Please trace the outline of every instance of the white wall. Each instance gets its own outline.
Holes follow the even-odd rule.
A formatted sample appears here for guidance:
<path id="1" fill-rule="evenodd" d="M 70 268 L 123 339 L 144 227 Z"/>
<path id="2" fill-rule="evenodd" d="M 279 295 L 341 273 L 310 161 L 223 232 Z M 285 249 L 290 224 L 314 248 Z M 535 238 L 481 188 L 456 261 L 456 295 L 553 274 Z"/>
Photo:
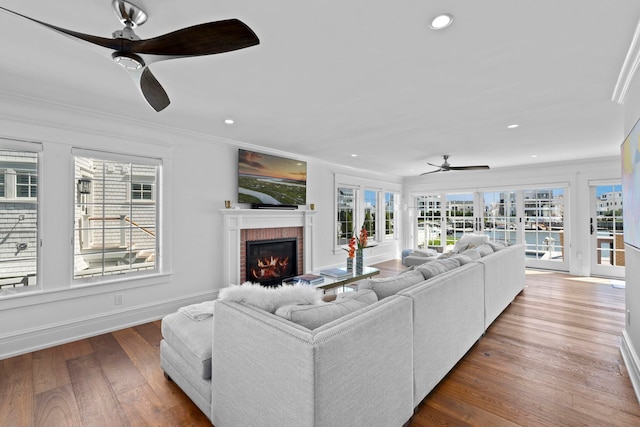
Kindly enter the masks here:
<path id="1" fill-rule="evenodd" d="M 42 233 L 41 266 L 38 279 L 40 290 L 13 296 L 0 296 L 0 359 L 105 332 L 158 319 L 184 305 L 214 298 L 221 287 L 228 285 L 222 282 L 221 210 L 225 200 L 237 201 L 237 146 L 206 136 L 157 127 L 148 127 L 140 123 L 51 105 L 36 104 L 25 98 L 0 101 L 0 137 L 42 142 L 44 151 L 39 180 L 40 190 L 40 221 Z M 163 205 L 161 230 L 163 273 L 154 278 L 78 287 L 71 284 L 72 258 L 73 178 L 72 147 L 163 157 Z M 308 203 L 316 203 L 315 247 L 312 252 L 314 268 L 344 264 L 345 254 L 334 249 L 333 233 L 322 230 L 334 230 L 334 173 L 344 173 L 381 180 L 380 175 L 325 164 L 302 158 L 308 162 Z M 370 262 L 396 257 L 398 242 L 378 248 Z M 124 305 L 114 305 L 115 293 L 124 294 Z M 71 114 L 74 127 L 63 125 Z"/>
<path id="2" fill-rule="evenodd" d="M 589 223 L 591 202 L 589 188 L 589 182 L 620 179 L 620 162 L 619 157 L 601 159 L 555 163 L 542 163 L 536 166 L 525 166 L 493 169 L 488 171 L 451 172 L 412 177 L 405 180 L 403 194 L 404 200 L 411 202 L 413 196 L 420 194 L 432 194 L 436 192 L 477 191 L 490 191 L 541 188 L 550 186 L 565 185 L 569 187 L 568 219 L 565 223 L 565 234 L 571 243 L 568 253 L 568 271 L 572 274 L 586 276 L 590 275 L 590 260 L 592 256 L 589 240 Z M 620 141 L 603 141 L 603 144 L 619 144 L 622 140 L 622 135 Z M 405 222 L 405 230 L 409 230 L 412 225 Z M 409 235 L 405 239 L 405 245 L 409 246 Z"/>

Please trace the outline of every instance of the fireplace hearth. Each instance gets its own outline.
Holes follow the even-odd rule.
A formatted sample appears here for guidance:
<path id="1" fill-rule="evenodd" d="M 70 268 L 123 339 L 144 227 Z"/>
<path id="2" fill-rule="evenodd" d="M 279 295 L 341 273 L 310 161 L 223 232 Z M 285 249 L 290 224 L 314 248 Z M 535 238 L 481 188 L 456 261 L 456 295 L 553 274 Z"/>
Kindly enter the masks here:
<path id="1" fill-rule="evenodd" d="M 297 238 L 282 238 L 284 239 L 252 240 L 246 242 L 246 276 L 245 280 L 255 283 L 259 283 L 264 286 L 279 286 L 283 280 L 296 276 L 298 264 L 297 260 L 298 244 Z"/>

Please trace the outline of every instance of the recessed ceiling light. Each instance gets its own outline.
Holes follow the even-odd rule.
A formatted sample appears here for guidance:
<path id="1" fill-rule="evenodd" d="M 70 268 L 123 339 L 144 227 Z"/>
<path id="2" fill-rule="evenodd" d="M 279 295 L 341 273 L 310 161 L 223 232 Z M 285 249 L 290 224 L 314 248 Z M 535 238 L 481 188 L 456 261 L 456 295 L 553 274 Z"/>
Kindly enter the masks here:
<path id="1" fill-rule="evenodd" d="M 431 29 L 436 30 L 440 30 L 445 28 L 452 24 L 453 20 L 453 16 L 450 14 L 441 14 L 432 19 L 430 26 Z"/>
<path id="2" fill-rule="evenodd" d="M 357 157 L 357 154 L 351 154 L 351 157 Z"/>
<path id="3" fill-rule="evenodd" d="M 234 120 L 232 119 L 225 119 L 224 122 L 226 124 L 234 124 Z"/>
<path id="4" fill-rule="evenodd" d="M 511 124 L 506 127 L 509 129 L 514 129 L 519 127 L 521 125 L 517 124 Z"/>
<path id="5" fill-rule="evenodd" d="M 531 158 L 537 158 L 538 157 L 537 154 L 533 154 L 532 156 L 531 154 Z"/>

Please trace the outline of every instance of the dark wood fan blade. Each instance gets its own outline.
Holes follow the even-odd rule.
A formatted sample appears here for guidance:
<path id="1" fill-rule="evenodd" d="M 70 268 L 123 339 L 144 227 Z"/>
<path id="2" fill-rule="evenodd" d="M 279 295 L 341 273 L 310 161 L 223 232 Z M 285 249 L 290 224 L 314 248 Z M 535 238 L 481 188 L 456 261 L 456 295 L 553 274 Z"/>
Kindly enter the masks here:
<path id="1" fill-rule="evenodd" d="M 486 170 L 490 169 L 489 166 L 485 165 L 480 165 L 476 166 L 464 166 L 456 167 L 452 166 L 448 168 L 451 170 Z"/>
<path id="2" fill-rule="evenodd" d="M 121 50 L 122 46 L 122 43 L 120 39 L 107 38 L 89 35 L 69 30 L 50 24 L 29 17 L 2 7 L 0 7 L 3 10 L 12 14 L 42 25 L 48 28 L 67 36 L 78 39 L 104 47 L 115 50 Z"/>
<path id="3" fill-rule="evenodd" d="M 244 48 L 259 44 L 259 40 L 255 33 L 244 23 L 236 19 L 229 19 L 192 26 L 150 39 L 133 41 L 129 40 L 123 40 L 122 50 L 142 54 L 177 56 L 196 56 L 222 53 Z"/>
<path id="4" fill-rule="evenodd" d="M 170 103 L 168 95 L 156 78 L 151 72 L 148 67 L 145 67 L 140 76 L 140 88 L 143 95 L 149 104 L 158 112 L 167 107 Z"/>
<path id="5" fill-rule="evenodd" d="M 419 175 L 421 176 L 426 175 L 434 173 L 441 172 L 444 170 L 442 169 L 437 169 L 439 170 L 433 170 L 435 171 L 426 172 Z"/>

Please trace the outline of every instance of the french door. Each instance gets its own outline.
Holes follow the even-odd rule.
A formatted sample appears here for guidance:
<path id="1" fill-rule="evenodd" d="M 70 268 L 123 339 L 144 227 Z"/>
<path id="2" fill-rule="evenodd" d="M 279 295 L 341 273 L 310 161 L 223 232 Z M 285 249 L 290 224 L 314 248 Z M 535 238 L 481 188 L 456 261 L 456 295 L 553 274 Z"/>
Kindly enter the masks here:
<path id="1" fill-rule="evenodd" d="M 416 197 L 417 212 L 414 233 L 414 247 L 435 247 L 442 251 L 450 250 L 458 239 L 465 233 L 487 234 L 491 240 L 501 241 L 511 244 L 521 243 L 525 245 L 526 265 L 532 267 L 564 271 L 568 271 L 568 264 L 564 249 L 569 247 L 569 234 L 564 225 L 567 208 L 565 204 L 567 193 L 566 187 L 481 191 L 477 192 L 440 194 Z"/>
<path id="2" fill-rule="evenodd" d="M 591 257 L 591 273 L 595 275 L 615 277 L 624 277 L 625 256 L 623 238 L 623 211 L 622 188 L 620 182 L 613 182 L 590 186 L 591 206 L 589 231 L 590 235 Z"/>

